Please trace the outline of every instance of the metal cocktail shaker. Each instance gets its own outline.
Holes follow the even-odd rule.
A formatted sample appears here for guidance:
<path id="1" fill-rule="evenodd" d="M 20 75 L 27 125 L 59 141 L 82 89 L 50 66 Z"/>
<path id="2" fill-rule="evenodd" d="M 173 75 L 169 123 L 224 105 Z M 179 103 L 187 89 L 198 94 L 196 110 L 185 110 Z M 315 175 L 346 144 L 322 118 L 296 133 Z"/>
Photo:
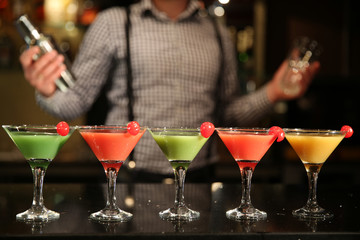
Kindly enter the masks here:
<path id="1" fill-rule="evenodd" d="M 36 45 L 40 47 L 41 51 L 40 55 L 35 57 L 34 60 L 35 60 L 42 55 L 55 49 L 60 52 L 55 43 L 51 39 L 51 38 L 46 36 L 37 30 L 34 26 L 29 19 L 27 15 L 22 15 L 15 21 L 15 25 L 19 33 L 25 41 L 29 46 L 34 46 Z M 73 74 L 71 73 L 70 68 L 71 67 L 68 61 L 65 61 L 66 69 L 61 74 L 60 78 L 56 80 L 56 84 L 59 89 L 64 92 L 69 88 L 70 88 L 74 85 L 76 80 Z"/>

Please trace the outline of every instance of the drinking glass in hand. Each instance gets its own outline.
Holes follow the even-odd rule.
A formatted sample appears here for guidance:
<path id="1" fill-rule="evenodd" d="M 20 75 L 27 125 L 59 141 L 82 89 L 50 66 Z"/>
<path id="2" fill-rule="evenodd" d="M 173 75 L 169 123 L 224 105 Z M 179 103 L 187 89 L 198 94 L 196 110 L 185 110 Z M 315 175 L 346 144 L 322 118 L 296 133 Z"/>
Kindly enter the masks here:
<path id="1" fill-rule="evenodd" d="M 317 61 L 322 52 L 322 48 L 317 41 L 314 40 L 307 37 L 299 37 L 294 40 L 292 48 L 289 52 L 288 61 L 288 67 L 284 74 L 281 84 L 282 84 L 282 88 L 285 94 L 292 96 L 296 95 L 301 91 L 300 83 L 302 79 L 302 74 L 304 71 L 312 62 Z"/>

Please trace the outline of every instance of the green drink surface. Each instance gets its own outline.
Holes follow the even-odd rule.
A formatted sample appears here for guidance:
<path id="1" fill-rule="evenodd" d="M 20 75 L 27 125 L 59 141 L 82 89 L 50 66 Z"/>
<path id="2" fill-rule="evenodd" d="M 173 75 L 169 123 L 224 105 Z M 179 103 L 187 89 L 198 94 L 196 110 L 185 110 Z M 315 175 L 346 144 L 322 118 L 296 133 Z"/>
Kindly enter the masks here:
<path id="1" fill-rule="evenodd" d="M 13 141 L 24 156 L 26 160 L 33 159 L 54 159 L 57 154 L 59 150 L 64 144 L 70 136 L 70 133 L 66 136 L 62 136 L 58 134 L 54 133 L 46 133 L 24 132 L 8 132 Z"/>
<path id="2" fill-rule="evenodd" d="M 192 161 L 209 138 L 205 138 L 199 133 L 195 133 L 183 135 L 180 131 L 179 133 L 175 132 L 167 133 L 161 132 L 156 133 L 151 133 L 154 139 L 164 153 L 168 160 L 175 160 Z"/>

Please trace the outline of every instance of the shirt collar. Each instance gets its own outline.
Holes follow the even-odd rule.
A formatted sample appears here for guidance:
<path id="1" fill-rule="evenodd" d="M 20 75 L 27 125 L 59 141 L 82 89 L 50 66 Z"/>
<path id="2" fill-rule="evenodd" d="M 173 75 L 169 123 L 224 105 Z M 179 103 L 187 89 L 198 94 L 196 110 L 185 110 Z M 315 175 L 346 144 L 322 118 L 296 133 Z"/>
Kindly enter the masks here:
<path id="1" fill-rule="evenodd" d="M 141 13 L 142 16 L 145 17 L 151 16 L 163 21 L 168 21 L 170 20 L 165 13 L 158 10 L 153 4 L 151 0 L 142 0 L 139 4 L 139 9 Z M 177 20 L 178 21 L 184 21 L 184 20 L 192 18 L 194 16 L 198 15 L 198 13 L 201 9 L 201 5 L 199 4 L 197 0 L 190 0 L 188 5 L 184 12 L 181 13 Z"/>

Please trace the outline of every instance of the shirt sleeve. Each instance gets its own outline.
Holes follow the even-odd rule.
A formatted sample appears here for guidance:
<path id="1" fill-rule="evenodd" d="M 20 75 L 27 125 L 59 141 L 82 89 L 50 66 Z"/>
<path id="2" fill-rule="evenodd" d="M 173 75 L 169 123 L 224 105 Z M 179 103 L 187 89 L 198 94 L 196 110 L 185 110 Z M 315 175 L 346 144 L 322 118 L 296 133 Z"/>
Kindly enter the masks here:
<path id="1" fill-rule="evenodd" d="M 65 92 L 57 90 L 53 96 L 47 98 L 36 92 L 36 99 L 40 107 L 53 116 L 65 120 L 71 120 L 80 116 L 88 111 L 99 94 L 102 86 L 106 83 L 111 65 L 113 56 L 110 42 L 111 40 L 111 33 L 108 29 L 108 23 L 109 21 L 106 14 L 99 13 L 96 19 L 86 32 L 78 54 L 72 67 L 72 70 L 76 78 L 76 83 L 74 87 Z"/>
<path id="2" fill-rule="evenodd" d="M 224 57 L 223 58 L 224 62 L 223 83 L 224 88 L 222 96 L 226 105 L 223 110 L 225 125 L 233 125 L 245 127 L 254 126 L 272 110 L 273 105 L 269 100 L 266 91 L 267 86 L 265 85 L 256 91 L 252 93 L 245 95 L 240 94 L 237 63 L 234 46 L 234 44 L 229 36 L 228 30 L 224 26 L 219 28 L 222 36 Z"/>

